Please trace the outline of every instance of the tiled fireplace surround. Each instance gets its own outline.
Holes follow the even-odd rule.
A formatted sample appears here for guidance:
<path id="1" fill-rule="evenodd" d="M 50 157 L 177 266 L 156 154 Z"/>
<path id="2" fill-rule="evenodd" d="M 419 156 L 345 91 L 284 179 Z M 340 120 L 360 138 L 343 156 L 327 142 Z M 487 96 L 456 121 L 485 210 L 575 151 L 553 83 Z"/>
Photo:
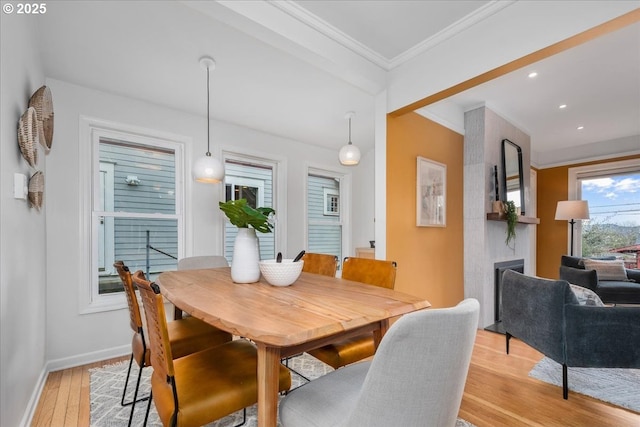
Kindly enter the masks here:
<path id="1" fill-rule="evenodd" d="M 535 274 L 535 238 L 536 226 L 528 224 L 517 224 L 515 241 L 506 246 L 506 222 L 487 220 L 486 214 L 491 211 L 494 194 L 493 170 L 495 164 L 501 174 L 501 141 L 506 138 L 522 147 L 525 193 L 526 216 L 537 216 L 530 208 L 535 206 L 531 199 L 530 158 L 530 137 L 507 120 L 487 107 L 483 106 L 465 113 L 464 164 L 464 296 L 478 299 L 481 307 L 479 323 L 479 327 L 483 328 L 494 323 L 494 264 L 517 259 L 524 259 L 524 274 Z"/>

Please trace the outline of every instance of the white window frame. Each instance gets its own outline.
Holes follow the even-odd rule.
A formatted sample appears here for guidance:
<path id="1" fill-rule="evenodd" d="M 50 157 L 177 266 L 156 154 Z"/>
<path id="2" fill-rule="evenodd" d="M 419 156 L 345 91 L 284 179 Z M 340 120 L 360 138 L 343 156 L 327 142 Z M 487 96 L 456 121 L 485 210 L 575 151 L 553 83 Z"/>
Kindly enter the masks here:
<path id="1" fill-rule="evenodd" d="M 305 220 L 304 235 L 305 246 L 309 247 L 309 221 L 308 217 L 309 213 L 308 205 L 309 175 L 319 175 L 340 180 L 340 222 L 336 223 L 334 219 L 324 222 L 320 220 L 311 222 L 314 224 L 323 225 L 321 224 L 341 225 L 342 233 L 342 254 L 344 258 L 347 254 L 351 253 L 351 236 L 352 232 L 351 223 L 351 186 L 352 178 L 350 173 L 345 173 L 340 171 L 328 169 L 324 167 L 306 164 L 304 198 L 304 216 Z M 338 275 L 342 274 L 339 270 Z"/>
<path id="2" fill-rule="evenodd" d="M 568 170 L 568 200 L 581 200 L 581 180 L 588 178 L 595 178 L 599 176 L 605 176 L 617 174 L 623 174 L 627 172 L 637 172 L 640 168 L 640 159 L 632 159 L 628 160 L 614 161 L 570 168 Z M 574 236 L 574 242 L 575 254 L 582 254 L 582 221 L 577 221 L 575 225 Z M 568 225 L 567 242 L 567 248 L 570 248 L 571 240 L 570 225 Z"/>
<path id="3" fill-rule="evenodd" d="M 80 122 L 79 178 L 81 197 L 80 252 L 81 256 L 78 263 L 79 285 L 79 314 L 86 314 L 126 308 L 127 304 L 124 292 L 100 295 L 98 288 L 98 224 L 100 216 L 140 218 L 164 218 L 177 220 L 178 236 L 178 258 L 183 258 L 185 245 L 184 214 L 185 193 L 184 170 L 185 146 L 191 144 L 191 139 L 183 136 L 82 116 Z M 105 212 L 99 210 L 99 194 L 100 188 L 99 179 L 94 179 L 94 174 L 100 171 L 99 146 L 101 138 L 112 139 L 173 150 L 175 155 L 175 199 L 176 213 L 171 215 L 157 214 Z"/>

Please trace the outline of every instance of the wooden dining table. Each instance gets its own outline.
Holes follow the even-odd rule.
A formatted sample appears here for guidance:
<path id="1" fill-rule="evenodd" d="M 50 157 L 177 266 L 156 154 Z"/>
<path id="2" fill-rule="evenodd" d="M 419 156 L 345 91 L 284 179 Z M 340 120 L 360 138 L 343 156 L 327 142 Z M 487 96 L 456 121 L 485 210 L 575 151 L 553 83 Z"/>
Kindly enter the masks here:
<path id="1" fill-rule="evenodd" d="M 286 287 L 271 286 L 262 278 L 258 283 L 240 284 L 232 282 L 229 267 L 211 269 L 171 271 L 160 274 L 156 281 L 165 297 L 177 307 L 197 318 L 235 335 L 252 340 L 257 347 L 258 411 L 258 427 L 275 427 L 277 422 L 278 386 L 278 372 L 281 358 L 301 353 L 344 338 L 369 332 L 373 334 L 377 346 L 390 325 L 391 318 L 430 307 L 430 303 L 424 299 L 388 289 L 342 279 L 303 272 L 295 283 Z"/>

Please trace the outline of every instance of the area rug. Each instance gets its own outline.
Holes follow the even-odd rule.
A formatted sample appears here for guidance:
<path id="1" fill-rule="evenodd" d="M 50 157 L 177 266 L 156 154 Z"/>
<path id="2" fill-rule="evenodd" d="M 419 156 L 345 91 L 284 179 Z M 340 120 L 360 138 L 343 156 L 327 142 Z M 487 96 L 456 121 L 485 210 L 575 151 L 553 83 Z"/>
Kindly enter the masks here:
<path id="1" fill-rule="evenodd" d="M 629 409 L 640 414 L 640 369 L 596 368 L 578 368 L 568 367 L 568 386 L 569 390 Z M 562 387 L 562 365 L 545 356 L 532 370 L 528 376 Z"/>
<path id="2" fill-rule="evenodd" d="M 90 426 L 95 427 L 109 427 L 126 426 L 128 422 L 131 406 L 122 407 L 120 403 L 128 366 L 128 362 L 91 369 L 90 386 Z M 288 363 L 291 368 L 312 380 L 321 376 L 334 369 L 305 353 L 300 356 L 291 358 Z M 240 411 L 207 425 L 207 427 L 222 427 L 233 426 L 242 421 L 242 412 Z M 142 426 L 144 418 L 147 402 L 143 401 L 136 404 L 132 426 Z M 150 388 L 149 379 L 153 368 L 148 367 L 144 369 L 140 389 L 139 396 L 148 396 Z M 247 408 L 247 427 L 257 427 L 256 405 Z M 152 403 L 147 425 L 151 427 L 161 427 L 162 425 L 155 409 Z M 131 401 L 138 371 L 135 362 L 126 401 Z M 300 386 L 306 381 L 294 372 L 292 376 L 292 387 Z M 456 427 L 475 427 L 471 423 L 458 419 Z"/>

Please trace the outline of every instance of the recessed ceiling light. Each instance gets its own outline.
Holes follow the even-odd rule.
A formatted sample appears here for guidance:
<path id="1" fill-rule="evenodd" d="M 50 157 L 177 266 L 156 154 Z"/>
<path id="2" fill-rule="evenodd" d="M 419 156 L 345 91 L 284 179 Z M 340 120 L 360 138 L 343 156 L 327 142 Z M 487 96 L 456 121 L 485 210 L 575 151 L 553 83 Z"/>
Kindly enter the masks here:
<path id="1" fill-rule="evenodd" d="M 583 130 L 584 128 L 584 126 L 579 126 L 578 125 L 577 130 Z"/>
<path id="2" fill-rule="evenodd" d="M 530 72 L 528 75 L 529 78 L 535 78 L 538 74 L 538 73 L 534 71 L 535 72 Z"/>
<path id="3" fill-rule="evenodd" d="M 561 104 L 560 106 L 559 104 L 559 109 L 564 109 L 568 106 L 565 104 Z"/>

